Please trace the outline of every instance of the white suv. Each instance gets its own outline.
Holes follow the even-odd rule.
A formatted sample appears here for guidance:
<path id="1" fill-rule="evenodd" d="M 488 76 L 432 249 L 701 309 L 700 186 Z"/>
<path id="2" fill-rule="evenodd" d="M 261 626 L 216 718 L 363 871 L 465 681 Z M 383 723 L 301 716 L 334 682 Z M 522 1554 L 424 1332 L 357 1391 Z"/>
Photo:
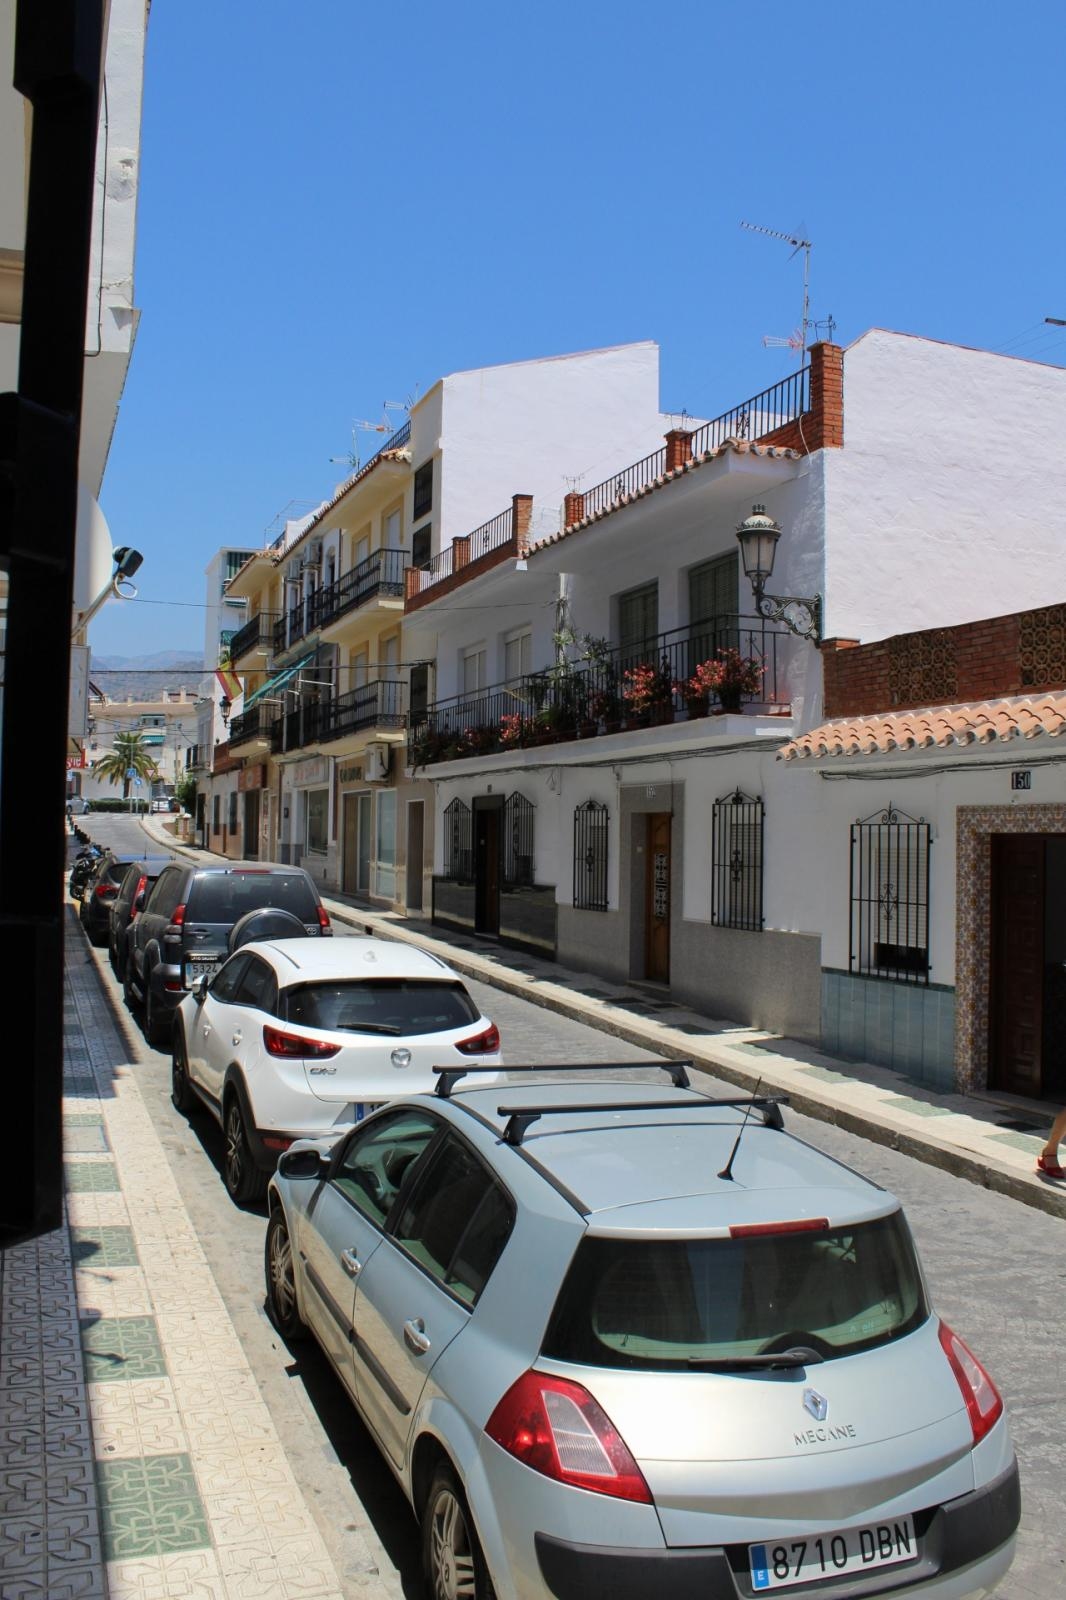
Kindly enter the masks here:
<path id="1" fill-rule="evenodd" d="M 239 1205 L 261 1197 L 279 1156 L 296 1138 L 341 1134 L 378 1103 L 433 1088 L 435 1066 L 499 1065 L 501 1061 L 499 1031 L 479 1010 L 456 972 L 432 955 L 392 941 L 356 937 L 336 940 L 302 937 L 248 943 L 231 956 L 212 980 L 200 979 L 178 1009 L 173 1033 L 172 1101 L 184 1113 L 204 1103 L 224 1128 L 226 1147 L 223 1176 L 230 1195 Z"/>

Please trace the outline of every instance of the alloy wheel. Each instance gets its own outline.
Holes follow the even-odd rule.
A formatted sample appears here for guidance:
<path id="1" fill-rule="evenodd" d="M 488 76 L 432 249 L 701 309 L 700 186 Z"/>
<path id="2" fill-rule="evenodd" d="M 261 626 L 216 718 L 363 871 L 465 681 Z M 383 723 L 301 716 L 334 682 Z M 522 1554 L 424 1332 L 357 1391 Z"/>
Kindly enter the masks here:
<path id="1" fill-rule="evenodd" d="M 227 1187 L 231 1195 L 236 1197 L 242 1188 L 247 1154 L 243 1122 L 239 1104 L 235 1096 L 231 1099 L 225 1118 L 225 1178 Z"/>
<path id="2" fill-rule="evenodd" d="M 477 1592 L 475 1561 L 464 1509 L 450 1487 L 441 1486 L 433 1500 L 429 1530 L 429 1559 L 432 1600 L 476 1600 Z"/>

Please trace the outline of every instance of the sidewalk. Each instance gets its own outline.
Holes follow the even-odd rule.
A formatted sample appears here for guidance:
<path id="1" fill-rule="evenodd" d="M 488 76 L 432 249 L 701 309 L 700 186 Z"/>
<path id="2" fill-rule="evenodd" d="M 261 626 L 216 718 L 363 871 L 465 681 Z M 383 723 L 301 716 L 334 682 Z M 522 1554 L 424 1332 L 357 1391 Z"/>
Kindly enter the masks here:
<path id="1" fill-rule="evenodd" d="M 341 1584 L 286 1457 L 184 1205 L 138 1086 L 131 1046 L 70 910 L 65 963 L 64 1131 L 67 1227 L 0 1254 L 0 1591 L 3 1600 L 34 1596 L 155 1600 L 179 1596 L 221 1600 L 342 1600 Z M 373 1585 L 373 1559 L 366 1551 L 365 1571 Z"/>
<path id="2" fill-rule="evenodd" d="M 667 1057 L 685 1060 L 744 1089 L 788 1094 L 796 1111 L 834 1124 L 1056 1216 L 1066 1217 L 1066 1183 L 1055 1184 L 1037 1176 L 1034 1165 L 1054 1113 L 1034 1104 L 927 1091 L 886 1068 L 829 1057 L 815 1047 L 698 1014 L 646 985 L 620 984 L 562 967 L 556 962 L 435 927 L 429 922 L 362 906 L 349 896 L 323 895 L 330 917 L 360 931 L 429 949 L 465 975 Z M 180 853 L 217 861 L 212 853 L 176 843 L 157 818 L 147 817 L 141 822 L 150 836 Z"/>

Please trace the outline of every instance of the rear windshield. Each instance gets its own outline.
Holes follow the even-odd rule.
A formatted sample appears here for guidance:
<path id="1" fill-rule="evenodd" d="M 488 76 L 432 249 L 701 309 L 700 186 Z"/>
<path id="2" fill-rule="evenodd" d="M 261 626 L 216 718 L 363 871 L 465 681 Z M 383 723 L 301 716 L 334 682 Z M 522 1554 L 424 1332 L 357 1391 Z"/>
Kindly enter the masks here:
<path id="1" fill-rule="evenodd" d="M 547 1357 L 594 1366 L 674 1370 L 806 1344 L 829 1360 L 897 1339 L 920 1325 L 929 1316 L 910 1233 L 901 1212 L 886 1218 L 842 1228 L 741 1238 L 685 1240 L 620 1240 L 586 1237 L 578 1248 L 555 1309 L 543 1349 Z"/>
<path id="2" fill-rule="evenodd" d="M 191 888 L 187 914 L 188 919 L 217 924 L 232 925 L 247 912 L 265 907 L 276 907 L 289 911 L 306 924 L 318 925 L 317 899 L 308 879 L 298 874 L 252 873 L 217 873 L 195 879 Z"/>
<path id="3" fill-rule="evenodd" d="M 375 978 L 308 983 L 287 989 L 281 997 L 282 1015 L 290 1023 L 323 1030 L 362 1031 L 413 1035 L 464 1028 L 479 1018 L 478 1011 L 462 984 L 452 981 Z"/>

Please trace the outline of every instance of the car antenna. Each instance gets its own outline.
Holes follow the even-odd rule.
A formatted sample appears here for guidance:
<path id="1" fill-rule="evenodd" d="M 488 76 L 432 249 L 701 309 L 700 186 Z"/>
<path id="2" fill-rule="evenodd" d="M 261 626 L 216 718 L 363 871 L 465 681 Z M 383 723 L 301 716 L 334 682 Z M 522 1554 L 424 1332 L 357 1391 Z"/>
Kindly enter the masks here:
<path id="1" fill-rule="evenodd" d="M 717 1175 L 720 1179 L 732 1181 L 732 1169 L 735 1157 L 748 1121 L 752 1105 L 756 1103 L 762 1081 L 761 1075 L 756 1084 L 751 1101 L 747 1105 L 740 1129 L 725 1166 Z"/>

